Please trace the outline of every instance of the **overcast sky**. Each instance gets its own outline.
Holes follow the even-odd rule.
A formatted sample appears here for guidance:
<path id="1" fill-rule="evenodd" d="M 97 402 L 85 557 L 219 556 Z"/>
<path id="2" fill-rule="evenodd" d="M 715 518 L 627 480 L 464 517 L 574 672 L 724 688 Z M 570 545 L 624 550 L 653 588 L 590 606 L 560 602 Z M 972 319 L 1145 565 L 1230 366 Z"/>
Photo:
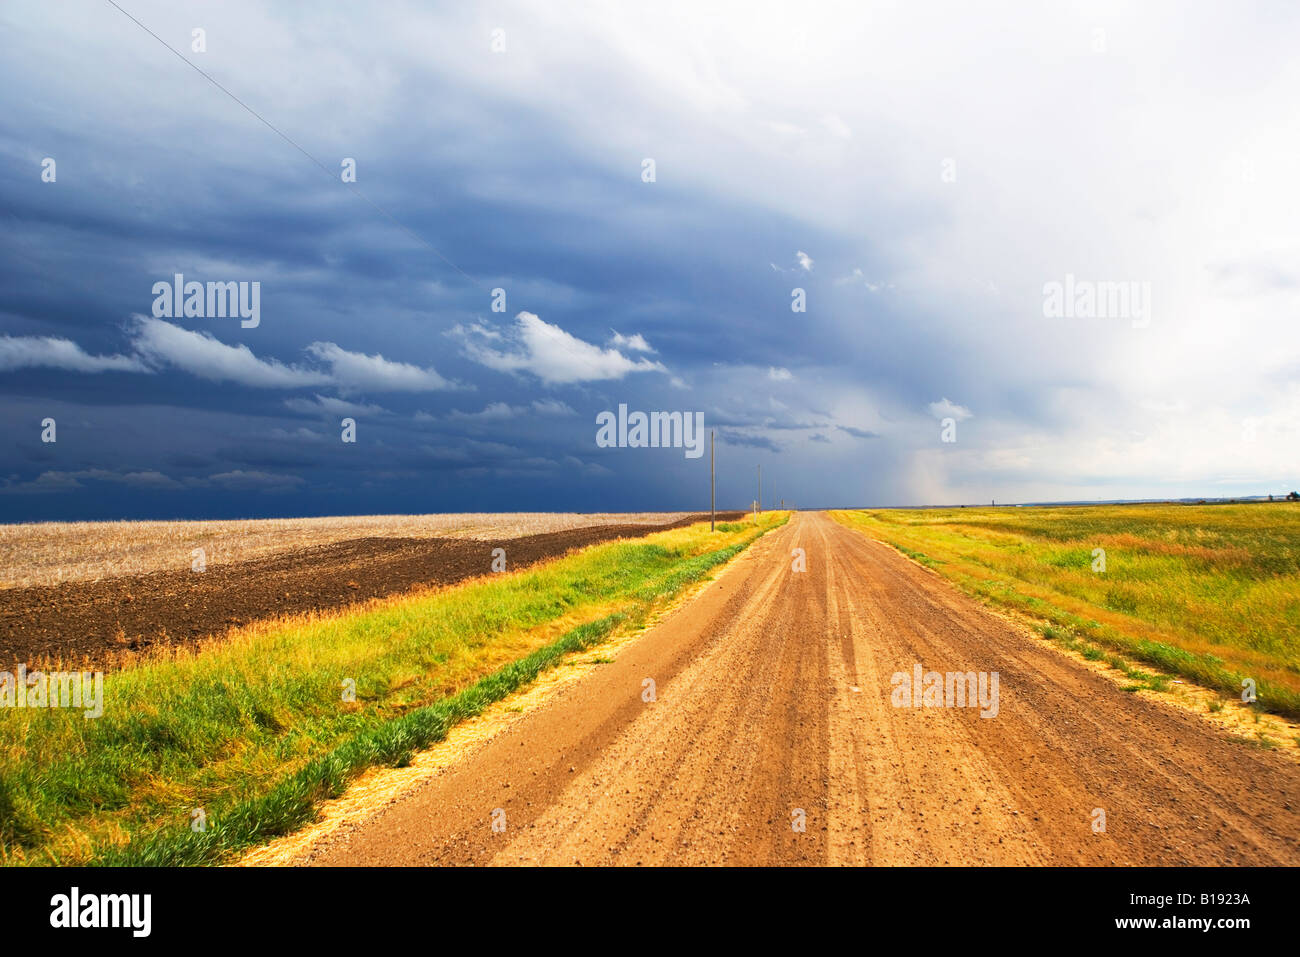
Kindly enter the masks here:
<path id="1" fill-rule="evenodd" d="M 1300 7 L 1286 3 L 839 3 L 271 4 L 118 0 L 142 27 L 105 0 L 0 4 L 0 403 L 0 519 L 207 517 L 468 510 L 623 510 L 708 508 L 708 461 L 677 449 L 599 448 L 595 417 L 604 410 L 699 412 L 716 433 L 719 505 L 747 506 L 761 463 L 765 499 L 807 505 L 900 505 L 1282 493 L 1300 485 Z M 154 284 L 180 273 L 190 282 L 260 282 L 260 320 L 155 315 Z M 1121 315 L 1051 314 L 1048 289 L 1117 282 L 1134 294 Z M 342 419 L 354 419 L 356 442 L 343 442 Z"/>

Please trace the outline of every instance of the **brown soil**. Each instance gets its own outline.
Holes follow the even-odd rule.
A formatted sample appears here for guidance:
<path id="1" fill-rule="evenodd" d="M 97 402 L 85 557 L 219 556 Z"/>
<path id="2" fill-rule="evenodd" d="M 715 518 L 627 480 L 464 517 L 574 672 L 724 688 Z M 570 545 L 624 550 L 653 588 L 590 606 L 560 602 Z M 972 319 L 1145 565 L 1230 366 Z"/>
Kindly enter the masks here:
<path id="1" fill-rule="evenodd" d="M 325 610 L 406 591 L 412 587 L 453 583 L 490 572 L 493 548 L 505 548 L 508 570 L 516 570 L 574 549 L 617 538 L 633 538 L 699 521 L 705 514 L 658 526 L 639 524 L 607 525 L 506 539 L 497 542 L 418 538 L 363 538 L 284 553 L 261 559 L 208 568 L 207 572 L 157 572 L 100 581 L 0 590 L 0 662 L 39 665 L 53 661 L 84 662 L 112 668 L 126 655 L 156 646 L 191 643 L 256 620 L 290 614 Z M 744 513 L 719 513 L 718 520 L 734 520 Z"/>
<path id="2" fill-rule="evenodd" d="M 889 548 L 816 514 L 803 514 L 756 542 L 698 595 L 600 667 L 563 688 L 446 767 L 313 844 L 295 862 L 334 865 L 520 864 L 1295 865 L 1300 862 L 1300 765 L 1226 735 L 1193 713 L 1131 695 L 1003 621 Z M 986 720 L 969 708 L 892 707 L 892 676 L 919 662 L 928 670 L 1000 672 L 1000 711 Z M 806 550 L 807 572 L 791 571 L 791 549 Z M 656 700 L 642 700 L 646 677 L 657 682 Z M 1093 830 L 1098 808 L 1105 812 L 1105 831 Z"/>

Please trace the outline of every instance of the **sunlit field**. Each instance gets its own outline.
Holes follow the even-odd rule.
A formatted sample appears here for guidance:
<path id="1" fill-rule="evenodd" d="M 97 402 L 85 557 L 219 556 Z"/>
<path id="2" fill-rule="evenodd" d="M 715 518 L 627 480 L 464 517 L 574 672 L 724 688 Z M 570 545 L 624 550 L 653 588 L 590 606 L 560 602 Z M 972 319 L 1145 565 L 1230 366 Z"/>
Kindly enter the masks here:
<path id="1" fill-rule="evenodd" d="M 644 623 L 651 613 L 788 518 L 788 513 L 768 513 L 758 522 L 739 523 L 711 532 L 707 521 L 637 539 L 599 544 L 520 571 L 375 601 L 343 611 L 256 623 L 204 647 L 172 649 L 104 677 L 102 716 L 87 721 L 77 709 L 0 709 L 0 863 L 216 864 L 243 848 L 285 833 L 310 820 L 319 801 L 340 795 L 350 781 L 369 766 L 404 764 L 415 751 L 443 738 L 449 728 L 531 681 L 563 658 Z M 195 809 L 201 809 L 203 828 L 194 828 Z"/>
<path id="2" fill-rule="evenodd" d="M 1280 502 L 1245 505 L 1150 505 L 853 511 L 833 513 L 836 519 L 895 547 L 987 602 L 1038 618 L 1049 637 L 1079 638 L 1119 650 L 1167 671 L 1229 693 L 1240 694 L 1243 679 L 1253 679 L 1262 708 L 1300 718 L 1300 504 Z"/>

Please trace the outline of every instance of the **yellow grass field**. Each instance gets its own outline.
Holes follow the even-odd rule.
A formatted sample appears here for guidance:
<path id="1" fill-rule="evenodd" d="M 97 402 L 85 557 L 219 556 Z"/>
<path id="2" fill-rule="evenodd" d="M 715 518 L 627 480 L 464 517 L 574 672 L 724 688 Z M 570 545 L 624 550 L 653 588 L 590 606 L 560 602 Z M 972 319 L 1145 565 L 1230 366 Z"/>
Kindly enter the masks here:
<path id="1" fill-rule="evenodd" d="M 1253 680 L 1261 707 L 1294 717 L 1300 716 L 1300 504 L 1283 503 L 1227 505 L 1147 505 L 847 511 L 833 513 L 837 520 L 891 545 L 989 603 L 1026 614 L 1044 623 L 1044 634 L 1120 650 L 1176 674 L 1232 694 L 1242 693 L 1242 680 Z"/>

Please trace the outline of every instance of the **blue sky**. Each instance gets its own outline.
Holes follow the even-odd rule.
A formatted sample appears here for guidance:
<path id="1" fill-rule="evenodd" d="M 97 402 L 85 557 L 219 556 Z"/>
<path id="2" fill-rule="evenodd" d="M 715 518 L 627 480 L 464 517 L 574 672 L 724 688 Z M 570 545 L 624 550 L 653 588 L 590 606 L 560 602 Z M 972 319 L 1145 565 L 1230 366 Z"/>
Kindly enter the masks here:
<path id="1" fill-rule="evenodd" d="M 806 505 L 951 503 L 1278 493 L 1300 485 L 1300 266 L 1298 9 L 1286 4 L 756 4 L 364 5 L 120 2 L 120 6 L 274 127 L 270 129 L 105 0 L 52 5 L 21 1 L 0 6 L 5 107 L 0 113 L 0 519 L 207 517 L 467 510 L 633 510 L 707 508 L 708 462 L 672 449 L 598 448 L 596 415 L 616 409 L 699 412 L 718 438 L 719 504 L 747 506 L 762 464 L 765 497 Z M 180 272 L 188 281 L 260 282 L 260 321 L 153 316 L 153 285 Z M 1142 314 L 1048 316 L 1045 288 L 1065 280 L 1147 290 Z M 343 417 L 356 420 L 356 443 L 341 441 Z M 342 180 L 344 159 L 356 160 L 356 184 Z M 792 312 L 792 290 L 804 290 L 806 312 Z"/>

